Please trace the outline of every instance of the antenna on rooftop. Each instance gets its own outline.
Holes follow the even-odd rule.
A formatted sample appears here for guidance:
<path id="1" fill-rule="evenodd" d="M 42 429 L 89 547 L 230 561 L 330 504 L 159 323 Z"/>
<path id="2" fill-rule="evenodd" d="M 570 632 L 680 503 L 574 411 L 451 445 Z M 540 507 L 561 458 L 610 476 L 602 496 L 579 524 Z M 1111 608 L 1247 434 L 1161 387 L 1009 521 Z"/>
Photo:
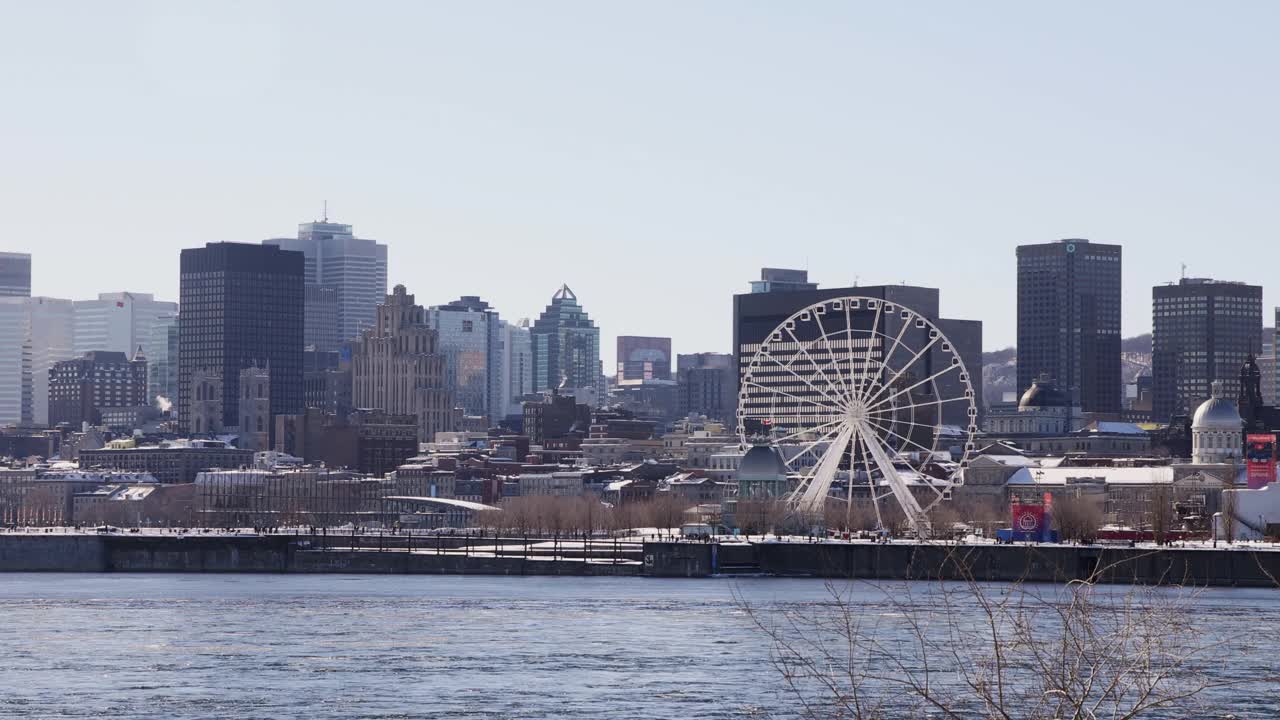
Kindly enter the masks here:
<path id="1" fill-rule="evenodd" d="M 1181 264 L 1181 279 L 1186 280 L 1186 274 L 1187 266 L 1185 262 Z"/>
<path id="2" fill-rule="evenodd" d="M 324 200 L 323 203 L 322 222 L 328 223 L 327 204 L 327 200 Z"/>

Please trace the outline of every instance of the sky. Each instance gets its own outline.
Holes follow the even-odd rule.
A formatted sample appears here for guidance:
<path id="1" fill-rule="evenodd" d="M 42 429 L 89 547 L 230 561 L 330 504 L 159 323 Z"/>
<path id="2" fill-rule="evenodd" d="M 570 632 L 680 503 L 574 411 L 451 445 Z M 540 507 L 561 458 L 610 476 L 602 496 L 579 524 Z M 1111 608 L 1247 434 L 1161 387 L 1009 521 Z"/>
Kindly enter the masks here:
<path id="1" fill-rule="evenodd" d="M 212 241 L 248 241 L 287 235 L 323 213 L 389 245 L 390 275 L 427 306 L 478 293 L 510 319 L 536 315 L 565 282 L 600 326 L 606 369 L 618 334 L 672 335 L 676 352 L 731 350 L 733 293 L 744 292 L 763 266 L 806 268 L 823 287 L 904 282 L 941 288 L 943 315 L 983 320 L 987 350 L 1015 342 L 1015 245 L 1074 237 L 1124 245 L 1124 335 L 1150 330 L 1150 286 L 1188 274 L 1264 284 L 1280 264 L 1279 146 L 1280 4 L 1160 2 L 510 2 L 89 2 L 0 0 L 0 250 L 32 252 L 34 293 L 78 299 L 120 289 L 177 298 L 179 250 Z"/>

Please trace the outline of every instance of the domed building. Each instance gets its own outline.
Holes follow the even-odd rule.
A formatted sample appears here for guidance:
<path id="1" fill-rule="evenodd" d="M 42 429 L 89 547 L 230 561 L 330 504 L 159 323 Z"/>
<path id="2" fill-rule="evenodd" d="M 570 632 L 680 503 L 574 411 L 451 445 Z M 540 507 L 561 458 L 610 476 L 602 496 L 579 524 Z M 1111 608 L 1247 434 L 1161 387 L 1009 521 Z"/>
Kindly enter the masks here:
<path id="1" fill-rule="evenodd" d="M 1063 435 L 1080 429 L 1086 421 L 1080 408 L 1074 407 L 1069 394 L 1046 375 L 1040 375 L 1022 395 L 1016 409 L 1004 410 L 993 408 L 989 411 L 986 424 L 988 432 L 998 435 Z"/>
<path id="2" fill-rule="evenodd" d="M 738 498 L 743 499 L 753 498 L 758 499 L 780 497 L 786 493 L 788 469 L 778 451 L 774 448 L 767 445 L 753 445 L 742 458 L 737 471 Z"/>
<path id="3" fill-rule="evenodd" d="M 1244 422 L 1235 403 L 1225 397 L 1223 385 L 1219 380 L 1212 383 L 1212 396 L 1196 409 L 1192 423 L 1192 462 L 1199 464 L 1222 463 L 1237 461 L 1242 457 Z"/>

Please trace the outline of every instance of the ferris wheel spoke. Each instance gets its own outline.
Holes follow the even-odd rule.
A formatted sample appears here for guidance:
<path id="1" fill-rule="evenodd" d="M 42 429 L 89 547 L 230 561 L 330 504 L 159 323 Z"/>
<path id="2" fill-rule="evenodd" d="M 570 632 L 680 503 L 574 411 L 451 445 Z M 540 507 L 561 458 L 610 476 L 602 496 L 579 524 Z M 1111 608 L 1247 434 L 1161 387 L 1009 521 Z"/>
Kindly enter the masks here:
<path id="1" fill-rule="evenodd" d="M 850 396 L 850 389 L 846 383 L 842 373 L 838 365 L 838 357 L 835 350 L 832 346 L 825 328 L 821 320 L 821 315 L 815 311 L 812 316 L 817 324 L 820 332 L 820 336 L 826 348 L 828 360 L 827 367 L 832 368 L 834 375 L 839 382 L 840 386 L 840 393 L 847 401 Z"/>
<path id="2" fill-rule="evenodd" d="M 863 450 L 862 454 L 864 467 L 866 472 L 869 492 L 876 517 L 877 527 L 882 529 L 884 527 L 879 505 L 880 501 L 890 494 L 877 495 L 874 474 L 871 467 L 870 460 L 870 450 L 866 444 L 866 440 L 862 433 L 858 433 L 856 440 L 862 444 Z"/>
<path id="3" fill-rule="evenodd" d="M 912 358 L 896 371 L 877 393 L 865 400 L 869 404 L 876 400 L 898 380 L 909 368 L 913 367 L 918 360 L 935 345 L 942 336 L 940 334 L 933 338 L 911 357 Z"/>
<path id="4" fill-rule="evenodd" d="M 834 388 L 835 385 L 809 353 L 805 343 L 799 340 L 792 330 L 784 327 L 787 332 L 799 347 L 800 351 L 814 369 L 822 378 L 828 388 Z M 833 402 L 844 404 L 844 402 L 833 397 L 826 392 L 817 388 L 811 383 L 791 369 L 790 365 L 794 363 L 796 356 L 793 354 L 789 362 L 781 366 L 793 375 L 800 379 L 814 391 L 822 395 Z"/>
<path id="5" fill-rule="evenodd" d="M 935 407 L 943 403 L 962 402 L 970 402 L 971 398 L 960 396 L 948 398 L 941 398 L 937 400 L 901 405 L 891 405 L 889 409 L 897 410 Z M 882 406 L 884 403 L 879 403 L 871 409 Z"/>
<path id="6" fill-rule="evenodd" d="M 779 438 L 771 439 L 774 444 L 779 444 L 806 434 L 814 433 L 825 428 L 845 421 L 845 418 L 841 417 L 836 419 L 814 427 L 808 427 L 800 431 L 795 432 Z"/>
<path id="7" fill-rule="evenodd" d="M 933 381 L 945 374 L 963 366 L 959 364 L 953 364 L 930 376 L 890 395 L 867 407 L 868 410 L 881 406 L 895 398 L 907 393 L 916 388 Z"/>
<path id="8" fill-rule="evenodd" d="M 898 438 L 907 443 L 914 445 L 921 450 L 933 454 L 936 450 L 928 448 L 917 442 L 890 429 L 879 424 L 874 421 L 868 419 L 866 422 L 872 426 L 887 434 Z"/>
<path id="9" fill-rule="evenodd" d="M 869 365 L 877 336 L 883 336 L 879 329 L 881 319 L 883 315 L 884 302 L 879 302 L 877 307 L 867 339 L 867 347 L 864 353 L 861 368 L 861 372 L 857 377 L 857 383 L 852 400 L 862 395 L 869 376 Z M 849 354 L 851 380 L 853 379 L 854 367 L 854 345 L 852 337 L 852 323 L 850 323 Z"/>
<path id="10" fill-rule="evenodd" d="M 822 403 L 810 398 L 806 398 L 796 395 L 774 388 L 761 385 L 752 381 L 744 381 L 744 385 L 752 386 L 760 389 L 766 392 L 785 397 L 801 402 L 823 408 L 836 409 L 830 405 Z"/>
<path id="11" fill-rule="evenodd" d="M 880 368 L 888 368 L 888 362 L 894 353 L 901 344 L 902 339 L 910 325 L 910 321 L 904 321 L 892 344 L 887 351 L 882 352 L 880 360 Z M 864 389 L 860 388 L 860 399 L 864 400 L 867 393 Z M 870 346 L 868 347 L 867 359 L 868 363 L 870 359 Z M 877 327 L 876 332 L 879 332 Z"/>
<path id="12" fill-rule="evenodd" d="M 797 453 L 789 459 L 784 458 L 782 462 L 792 468 L 791 462 L 798 459 L 811 452 L 818 445 L 824 442 L 828 442 L 841 431 L 842 427 L 836 427 L 826 433 L 822 436 L 815 440 L 808 442 L 801 451 Z"/>

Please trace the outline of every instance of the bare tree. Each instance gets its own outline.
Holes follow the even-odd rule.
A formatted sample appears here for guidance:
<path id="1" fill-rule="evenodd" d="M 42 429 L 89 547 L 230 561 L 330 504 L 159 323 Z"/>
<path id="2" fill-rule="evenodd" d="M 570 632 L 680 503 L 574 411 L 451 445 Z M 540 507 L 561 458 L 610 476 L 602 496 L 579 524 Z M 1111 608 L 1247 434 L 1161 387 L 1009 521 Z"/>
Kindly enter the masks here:
<path id="1" fill-rule="evenodd" d="M 1252 683 L 1264 688 L 1277 678 L 1236 678 L 1220 671 L 1220 658 L 1234 651 L 1265 651 L 1257 638 L 1225 638 L 1201 628 L 1198 594 L 1191 590 L 1134 586 L 1117 590 L 1079 581 L 1065 586 L 985 585 L 968 579 L 960 582 L 828 585 L 829 601 L 815 606 L 751 607 L 739 592 L 737 598 L 751 620 L 772 642 L 772 662 L 805 717 L 889 720 L 900 718 L 981 718 L 989 720 L 1074 720 L 1206 717 L 1209 691 Z"/>
<path id="2" fill-rule="evenodd" d="M 1052 511 L 1053 520 L 1063 541 L 1085 543 L 1092 542 L 1103 524 L 1103 511 L 1097 502 L 1085 497 L 1063 495 L 1055 500 Z"/>

